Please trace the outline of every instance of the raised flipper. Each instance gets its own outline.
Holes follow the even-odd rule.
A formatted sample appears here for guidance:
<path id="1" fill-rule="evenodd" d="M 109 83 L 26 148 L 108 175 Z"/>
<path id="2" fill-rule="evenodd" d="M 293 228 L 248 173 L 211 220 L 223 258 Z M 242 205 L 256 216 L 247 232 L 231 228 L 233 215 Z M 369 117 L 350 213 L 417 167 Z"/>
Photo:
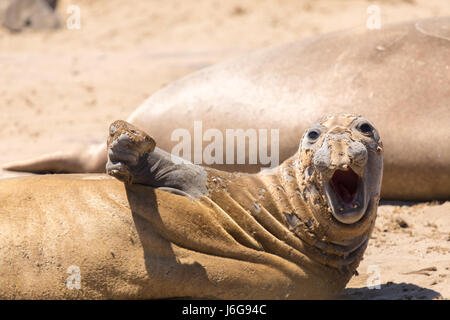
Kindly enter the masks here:
<path id="1" fill-rule="evenodd" d="M 80 149 L 67 152 L 57 152 L 22 161 L 16 161 L 3 165 L 4 170 L 24 172 L 41 173 L 98 173 L 105 172 L 106 156 L 106 146 L 103 144 L 93 145 Z"/>
<path id="2" fill-rule="evenodd" d="M 143 184 L 181 195 L 186 195 L 196 198 L 207 193 L 206 181 L 207 179 L 207 174 L 204 168 L 178 158 L 174 159 L 174 156 L 156 147 L 156 142 L 145 132 L 122 120 L 119 120 L 112 123 L 110 127 L 110 134 L 107 144 L 108 150 L 107 154 L 108 160 L 106 166 L 106 172 L 110 175 L 115 177 L 126 184 Z"/>

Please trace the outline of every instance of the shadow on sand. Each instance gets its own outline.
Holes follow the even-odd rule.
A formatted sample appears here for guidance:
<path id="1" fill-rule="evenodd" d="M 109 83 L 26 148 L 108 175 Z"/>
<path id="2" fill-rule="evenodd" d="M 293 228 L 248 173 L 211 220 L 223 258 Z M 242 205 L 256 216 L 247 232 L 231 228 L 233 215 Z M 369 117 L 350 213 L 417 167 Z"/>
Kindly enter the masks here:
<path id="1" fill-rule="evenodd" d="M 354 288 L 347 288 L 340 294 L 339 299 L 348 300 L 429 300 L 437 298 L 441 296 L 439 292 L 409 283 L 397 283 L 389 282 L 381 285 L 379 289 L 369 289 L 368 287 Z"/>

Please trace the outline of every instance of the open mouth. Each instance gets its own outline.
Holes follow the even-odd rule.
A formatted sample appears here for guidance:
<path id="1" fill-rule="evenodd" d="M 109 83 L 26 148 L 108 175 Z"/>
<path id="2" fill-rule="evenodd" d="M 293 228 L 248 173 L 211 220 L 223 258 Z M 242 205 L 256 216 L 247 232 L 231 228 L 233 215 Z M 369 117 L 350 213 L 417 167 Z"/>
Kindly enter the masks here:
<path id="1" fill-rule="evenodd" d="M 358 188 L 360 184 L 360 178 L 351 168 L 346 171 L 340 170 L 336 170 L 333 175 L 330 181 L 336 195 L 343 205 L 344 209 L 352 208 L 358 204 L 354 202 L 357 195 Z"/>
<path id="2" fill-rule="evenodd" d="M 334 217 L 339 221 L 346 224 L 351 224 L 360 220 L 364 215 L 367 208 L 365 190 L 365 182 L 363 178 L 358 175 L 355 171 L 350 168 L 346 170 L 336 170 L 329 181 L 324 183 L 326 195 Z"/>

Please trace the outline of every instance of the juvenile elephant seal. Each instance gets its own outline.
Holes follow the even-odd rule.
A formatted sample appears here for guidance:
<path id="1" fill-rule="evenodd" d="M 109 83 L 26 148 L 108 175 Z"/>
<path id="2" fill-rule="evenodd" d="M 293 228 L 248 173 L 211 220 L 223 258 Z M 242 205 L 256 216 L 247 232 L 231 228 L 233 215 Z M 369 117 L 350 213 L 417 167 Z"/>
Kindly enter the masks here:
<path id="1" fill-rule="evenodd" d="M 154 134 L 159 146 L 169 152 L 179 141 L 172 141 L 171 135 L 176 129 L 185 128 L 195 139 L 194 121 L 201 120 L 204 132 L 211 128 L 219 130 L 224 137 L 226 129 L 279 129 L 279 160 L 283 161 L 292 155 L 297 147 L 297 138 L 311 123 L 324 114 L 341 113 L 363 114 L 372 121 L 383 134 L 386 150 L 382 197 L 388 199 L 423 200 L 450 198 L 450 112 L 450 17 L 412 21 L 393 25 L 382 26 L 381 30 L 352 29 L 302 40 L 266 49 L 202 70 L 175 82 L 154 94 L 128 118 L 128 122 Z M 106 161 L 106 151 L 104 145 L 73 153 L 59 153 L 9 165 L 10 170 L 69 172 L 103 172 Z M 262 164 L 249 165 L 249 154 L 244 165 L 215 165 L 220 170 L 257 172 Z M 190 159 L 194 159 L 194 147 Z"/>
<path id="2" fill-rule="evenodd" d="M 179 297 L 241 299 L 330 298 L 342 290 L 355 271 L 362 257 L 374 225 L 382 180 L 382 146 L 376 128 L 361 116 L 341 115 L 327 118 L 306 130 L 297 153 L 272 171 L 253 174 L 223 172 L 189 163 L 174 163 L 171 156 L 155 147 L 153 139 L 143 132 L 121 121 L 113 123 L 110 130 L 107 171 L 125 182 L 99 175 L 61 175 L 25 177 L 0 181 L 0 242 L 0 298 L 170 298 Z M 78 272 L 78 287 L 70 289 L 68 282 L 73 279 L 73 270 Z"/>

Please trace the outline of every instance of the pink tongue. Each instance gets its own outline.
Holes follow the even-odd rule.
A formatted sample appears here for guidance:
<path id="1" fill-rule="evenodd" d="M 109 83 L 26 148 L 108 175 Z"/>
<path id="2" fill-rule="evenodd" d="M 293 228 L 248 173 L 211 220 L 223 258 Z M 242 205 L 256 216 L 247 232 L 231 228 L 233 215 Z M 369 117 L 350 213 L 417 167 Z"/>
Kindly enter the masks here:
<path id="1" fill-rule="evenodd" d="M 349 191 L 347 189 L 343 184 L 339 184 L 339 188 L 341 192 L 341 196 L 343 201 L 347 203 L 350 203 L 353 199 L 351 198 L 353 198 Z"/>
<path id="2" fill-rule="evenodd" d="M 353 208 L 352 207 L 352 205 L 353 197 L 347 189 L 343 184 L 339 184 L 338 186 L 339 188 L 339 197 L 342 199 L 344 208 L 347 209 Z"/>
<path id="3" fill-rule="evenodd" d="M 333 186 L 336 195 L 341 201 L 344 208 L 347 209 L 351 208 L 353 206 L 352 203 L 356 197 L 358 184 L 359 184 L 359 179 L 357 175 L 350 169 L 349 171 L 345 171 L 337 170 L 333 175 L 331 182 Z"/>

